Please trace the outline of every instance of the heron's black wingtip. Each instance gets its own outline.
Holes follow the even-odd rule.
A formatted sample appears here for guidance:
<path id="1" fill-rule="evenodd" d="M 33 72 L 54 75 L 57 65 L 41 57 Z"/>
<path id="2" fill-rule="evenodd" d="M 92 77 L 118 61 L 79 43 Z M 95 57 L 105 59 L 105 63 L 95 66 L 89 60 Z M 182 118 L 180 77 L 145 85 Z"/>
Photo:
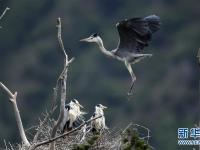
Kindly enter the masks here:
<path id="1" fill-rule="evenodd" d="M 144 20 L 148 22 L 149 27 L 152 32 L 153 33 L 159 30 L 161 25 L 160 17 L 154 14 L 152 15 L 150 15 L 144 18 Z"/>

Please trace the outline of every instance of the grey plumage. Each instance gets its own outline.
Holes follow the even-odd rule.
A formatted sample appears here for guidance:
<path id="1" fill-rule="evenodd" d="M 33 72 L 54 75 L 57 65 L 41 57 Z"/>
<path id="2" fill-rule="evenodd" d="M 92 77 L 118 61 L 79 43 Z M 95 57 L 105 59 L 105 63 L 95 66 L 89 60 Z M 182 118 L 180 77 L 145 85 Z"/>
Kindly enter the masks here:
<path id="1" fill-rule="evenodd" d="M 61 133 L 65 132 L 65 130 L 69 131 L 80 124 L 83 120 L 83 115 L 86 114 L 79 109 L 84 107 L 83 106 L 79 104 L 79 102 L 75 99 L 74 99 L 70 101 L 70 103 L 65 106 L 65 113 L 63 121 L 61 126 L 60 127 Z"/>
<path id="2" fill-rule="evenodd" d="M 125 63 L 125 65 L 129 72 L 131 76 L 132 82 L 131 86 L 129 90 L 129 94 L 131 93 L 133 86 L 134 81 L 135 82 L 136 78 L 135 74 L 134 74 L 132 69 L 131 64 L 134 64 L 140 61 L 146 57 L 150 57 L 153 55 L 151 54 L 143 54 L 142 52 L 144 48 L 148 46 L 150 41 L 151 41 L 152 35 L 154 33 L 160 29 L 160 23 L 161 25 L 160 18 L 155 15 L 151 15 L 143 18 L 138 18 L 126 19 L 119 22 L 116 25 L 119 35 L 120 38 L 119 41 L 117 48 L 111 51 L 106 50 L 103 44 L 102 40 L 98 34 L 93 34 L 88 38 L 83 39 L 80 41 L 93 42 L 97 43 L 99 47 L 102 52 L 103 53 L 109 57 L 114 58 Z"/>
<path id="3" fill-rule="evenodd" d="M 124 52 L 137 53 L 141 53 L 144 48 L 144 47 L 148 46 L 149 43 L 152 37 L 152 34 L 156 32 L 160 27 L 160 19 L 159 17 L 155 15 L 153 15 L 143 18 L 134 18 L 127 20 L 120 21 L 117 25 L 116 24 L 119 34 L 120 38 L 118 46 L 116 51 L 116 55 L 118 55 L 121 57 L 127 57 L 127 53 L 124 54 Z"/>
<path id="4" fill-rule="evenodd" d="M 99 104 L 95 106 L 95 111 L 92 117 L 90 118 L 96 118 L 94 117 L 103 116 L 99 118 L 92 121 L 91 124 L 91 130 L 93 133 L 98 132 L 100 132 L 105 129 L 109 129 L 108 128 L 105 123 L 104 109 L 108 108 L 107 107 L 102 105 L 103 104 Z"/>

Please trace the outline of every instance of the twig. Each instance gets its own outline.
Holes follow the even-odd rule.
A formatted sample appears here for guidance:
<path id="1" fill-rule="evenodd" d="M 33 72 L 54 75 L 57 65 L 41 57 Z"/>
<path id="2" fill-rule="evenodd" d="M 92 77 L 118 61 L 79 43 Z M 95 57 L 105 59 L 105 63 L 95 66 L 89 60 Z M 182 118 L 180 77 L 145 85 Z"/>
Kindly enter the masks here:
<path id="1" fill-rule="evenodd" d="M 11 150 L 15 150 L 14 149 L 10 142 L 9 141 L 9 145 L 11 149 Z"/>
<path id="2" fill-rule="evenodd" d="M 146 130 L 147 130 L 147 136 L 143 137 L 144 138 L 142 139 L 147 138 L 147 145 L 149 141 L 149 139 L 151 136 L 150 135 L 150 131 L 147 127 L 137 124 L 130 123 L 122 132 L 123 133 L 125 133 L 127 129 L 128 129 L 132 126 L 135 126 L 140 127 Z"/>
<path id="3" fill-rule="evenodd" d="M 25 134 L 25 133 L 21 119 L 21 118 L 17 104 L 16 97 L 17 99 L 17 93 L 16 91 L 13 95 L 12 93 L 1 81 L 0 83 L 0 87 L 6 91 L 9 97 L 11 103 L 12 103 L 14 110 L 15 116 L 17 123 L 17 124 L 19 131 L 22 141 L 22 143 L 26 146 L 30 146 L 29 140 L 28 142 L 26 135 Z"/>
<path id="4" fill-rule="evenodd" d="M 10 10 L 10 8 L 6 7 L 2 14 L 1 13 L 0 20 L 5 16 L 5 15 L 8 10 Z M 0 28 L 2 28 L 1 25 Z"/>
<path id="5" fill-rule="evenodd" d="M 148 144 L 150 136 L 150 130 L 146 127 L 141 125 L 135 124 L 132 125 L 137 126 L 142 128 L 146 130 L 147 130 L 148 135 L 145 137 L 142 138 L 147 138 L 147 144 Z"/>
<path id="6" fill-rule="evenodd" d="M 0 21 L 2 19 L 8 10 L 10 10 L 10 8 L 6 7 L 6 8 L 3 12 L 0 17 Z"/>
<path id="7" fill-rule="evenodd" d="M 14 96 L 10 90 L 1 82 L 0 83 L 0 87 L 4 89 L 7 93 L 9 97 L 10 101 L 11 101 L 11 100 Z"/>
<path id="8" fill-rule="evenodd" d="M 67 61 L 68 61 L 68 55 L 66 53 L 62 39 L 62 30 L 61 23 L 61 19 L 60 16 L 57 20 L 57 25 L 58 31 L 57 35 L 59 44 L 65 56 Z"/>
<path id="9" fill-rule="evenodd" d="M 103 116 L 98 116 L 93 118 L 92 118 L 86 121 L 76 128 L 70 131 L 63 134 L 62 134 L 50 139 L 37 143 L 30 148 L 29 150 L 33 150 L 38 147 L 42 145 L 48 144 L 53 142 L 57 140 L 58 139 L 62 138 L 70 134 L 75 132 L 80 129 L 85 125 L 88 124 L 94 120 L 98 119 L 99 118 Z"/>
<path id="10" fill-rule="evenodd" d="M 55 91 L 56 97 L 57 95 L 59 84 L 61 87 L 61 96 L 60 111 L 58 119 L 55 124 L 52 130 L 51 134 L 51 138 L 54 138 L 58 129 L 62 123 L 64 119 L 65 113 L 65 108 L 66 92 L 66 87 L 67 75 L 69 64 L 74 60 L 73 58 L 69 60 L 68 59 L 68 55 L 66 53 L 62 39 L 61 32 L 61 18 L 58 18 L 57 21 L 58 24 L 57 25 L 58 31 L 57 36 L 59 44 L 65 56 L 64 63 L 64 67 L 62 72 L 59 77 L 57 81 L 56 87 L 54 93 Z M 52 150 L 56 149 L 55 148 L 55 144 L 53 141 L 50 145 L 49 149 Z"/>
<path id="11" fill-rule="evenodd" d="M 26 129 L 25 128 L 25 132 L 29 132 L 27 131 L 34 129 L 38 127 L 37 125 L 33 126 L 32 126 Z"/>
<path id="12" fill-rule="evenodd" d="M 4 140 L 3 139 L 6 150 L 8 150 L 8 149 L 5 139 Z"/>
<path id="13" fill-rule="evenodd" d="M 38 128 L 36 133 L 33 139 L 33 143 L 37 142 L 39 134 L 40 134 L 45 125 L 48 121 L 48 120 L 53 113 L 56 109 L 56 107 L 54 107 L 45 117 L 43 121 Z"/>

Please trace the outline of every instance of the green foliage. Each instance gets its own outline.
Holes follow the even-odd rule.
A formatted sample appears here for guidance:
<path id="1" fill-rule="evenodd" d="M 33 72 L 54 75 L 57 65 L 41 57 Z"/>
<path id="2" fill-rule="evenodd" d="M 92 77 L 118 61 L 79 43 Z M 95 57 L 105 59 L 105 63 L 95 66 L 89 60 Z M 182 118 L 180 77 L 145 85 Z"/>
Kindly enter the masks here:
<path id="1" fill-rule="evenodd" d="M 80 144 L 76 146 L 74 146 L 76 147 L 72 149 L 74 150 L 87 150 L 92 146 L 88 144 Z"/>
<path id="2" fill-rule="evenodd" d="M 111 148 L 114 150 L 114 149 L 127 150 L 152 150 L 151 146 L 149 145 L 147 140 L 146 140 L 142 137 L 140 137 L 139 132 L 137 129 L 138 128 L 133 128 L 133 126 L 130 126 L 124 130 L 120 135 L 120 133 L 112 139 L 112 140 L 108 138 L 108 139 L 101 141 L 102 138 L 109 137 L 110 135 L 110 133 L 108 132 L 101 136 L 102 135 L 94 135 L 88 138 L 85 143 L 78 144 L 72 149 L 75 150 L 79 150 L 98 149 L 102 149 L 98 147 L 98 143 L 100 142 L 101 147 L 103 147 L 106 149 L 108 143 L 110 142 L 113 147 Z M 119 141 L 117 140 L 120 139 Z M 117 141 L 119 142 L 116 142 Z"/>
<path id="3" fill-rule="evenodd" d="M 94 135 L 88 139 L 87 140 L 84 144 L 78 144 L 74 146 L 73 150 L 87 150 L 92 147 L 99 138 L 100 135 Z"/>
<path id="4" fill-rule="evenodd" d="M 149 144 L 146 142 L 148 141 L 146 141 L 140 137 L 139 138 L 139 134 L 138 131 L 131 128 L 129 128 L 125 130 L 123 134 L 122 132 L 122 142 L 121 149 L 124 150 L 134 150 L 132 149 L 137 150 L 151 150 L 151 148 Z"/>

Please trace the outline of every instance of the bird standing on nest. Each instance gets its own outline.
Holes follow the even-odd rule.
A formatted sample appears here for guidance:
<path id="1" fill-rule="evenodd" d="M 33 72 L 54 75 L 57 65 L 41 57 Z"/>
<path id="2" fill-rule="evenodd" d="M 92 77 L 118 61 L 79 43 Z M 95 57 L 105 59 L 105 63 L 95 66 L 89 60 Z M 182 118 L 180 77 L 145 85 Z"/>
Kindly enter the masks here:
<path id="1" fill-rule="evenodd" d="M 160 18 L 155 15 L 151 15 L 143 18 L 138 18 L 126 19 L 119 22 L 116 25 L 120 37 L 118 45 L 116 49 L 110 51 L 106 50 L 103 44 L 103 42 L 101 38 L 97 33 L 93 34 L 89 37 L 81 40 L 80 41 L 90 42 L 94 42 L 97 43 L 101 51 L 101 52 L 110 57 L 118 60 L 124 62 L 124 63 L 130 74 L 131 75 L 132 83 L 128 93 L 130 95 L 132 92 L 133 85 L 136 80 L 136 77 L 132 69 L 131 65 L 136 63 L 145 58 L 146 57 L 150 57 L 153 55 L 151 54 L 143 54 L 143 49 L 148 46 L 150 41 L 151 41 L 152 35 L 154 33 L 158 30 L 160 29 Z"/>
<path id="2" fill-rule="evenodd" d="M 94 133 L 98 132 L 96 133 L 98 133 L 105 129 L 109 129 L 108 128 L 105 123 L 104 109 L 108 108 L 107 107 L 102 105 L 103 104 L 99 104 L 95 106 L 95 111 L 92 117 L 91 118 L 91 119 L 96 117 L 101 116 L 100 118 L 96 119 L 91 122 L 91 131 Z"/>
<path id="3" fill-rule="evenodd" d="M 77 101 L 79 100 L 74 99 L 70 101 L 70 103 L 65 106 L 65 109 L 64 118 L 61 125 L 60 129 L 62 134 L 63 132 L 64 134 L 65 130 L 69 131 L 71 130 L 79 124 L 80 124 L 81 121 L 83 121 L 83 115 L 86 114 L 79 109 L 84 107 Z"/>

